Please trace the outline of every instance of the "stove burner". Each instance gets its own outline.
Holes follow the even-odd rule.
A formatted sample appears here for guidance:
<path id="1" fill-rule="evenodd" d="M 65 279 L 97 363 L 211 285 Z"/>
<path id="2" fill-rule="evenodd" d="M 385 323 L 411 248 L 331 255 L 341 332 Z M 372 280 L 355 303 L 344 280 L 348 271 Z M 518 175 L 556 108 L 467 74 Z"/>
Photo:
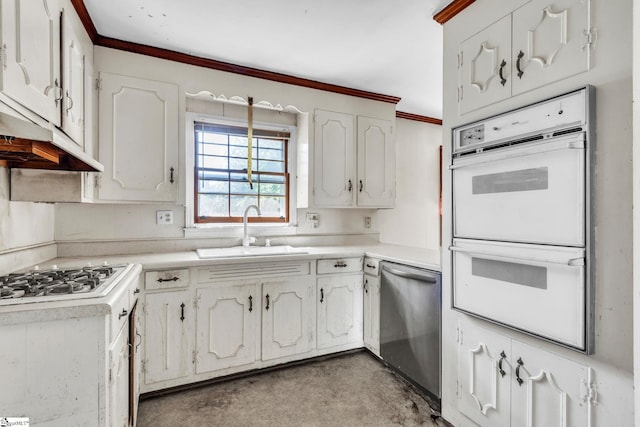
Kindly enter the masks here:
<path id="1" fill-rule="evenodd" d="M 4 276 L 0 276 L 0 298 L 4 299 L 24 297 L 37 297 L 51 295 L 78 294 L 91 292 L 102 284 L 115 273 L 114 267 L 109 266 L 87 267 L 67 269 L 60 269 L 55 266 L 49 270 L 42 270 L 38 268 L 26 273 L 14 273 Z"/>

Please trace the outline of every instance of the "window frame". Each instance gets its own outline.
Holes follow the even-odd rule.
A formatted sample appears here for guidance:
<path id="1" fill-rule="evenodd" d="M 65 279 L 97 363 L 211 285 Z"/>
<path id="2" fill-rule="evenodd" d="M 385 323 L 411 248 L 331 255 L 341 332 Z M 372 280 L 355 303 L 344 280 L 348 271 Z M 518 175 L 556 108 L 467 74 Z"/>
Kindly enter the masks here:
<path id="1" fill-rule="evenodd" d="M 246 128 L 246 121 L 228 117 L 222 117 L 192 112 L 185 112 L 185 118 L 186 138 L 185 151 L 187 171 L 193 170 L 193 173 L 186 173 L 185 217 L 187 229 L 242 226 L 242 217 L 218 217 L 218 221 L 197 221 L 197 181 L 195 128 L 197 121 L 213 125 Z M 285 152 L 287 169 L 287 186 L 285 200 L 288 216 L 284 220 L 274 217 L 263 218 L 256 216 L 248 217 L 248 221 L 263 226 L 272 226 L 279 227 L 296 225 L 297 217 L 296 197 L 297 193 L 297 141 L 298 131 L 296 126 L 283 124 L 254 121 L 253 128 L 261 130 L 283 132 L 288 132 L 290 136 L 286 146 Z"/>

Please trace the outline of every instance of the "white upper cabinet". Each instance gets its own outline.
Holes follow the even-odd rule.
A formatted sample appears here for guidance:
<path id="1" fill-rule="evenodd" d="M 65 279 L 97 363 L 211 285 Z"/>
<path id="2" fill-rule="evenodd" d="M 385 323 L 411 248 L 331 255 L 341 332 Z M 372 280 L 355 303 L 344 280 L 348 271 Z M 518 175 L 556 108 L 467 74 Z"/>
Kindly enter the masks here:
<path id="1" fill-rule="evenodd" d="M 356 176 L 356 163 L 354 139 L 354 129 L 353 116 L 349 114 L 316 110 L 315 121 L 314 182 L 314 200 L 316 206 L 339 207 L 353 206 L 355 199 L 354 185 Z"/>
<path id="2" fill-rule="evenodd" d="M 590 69 L 591 51 L 596 34 L 591 30 L 590 13 L 590 0 L 532 0 L 459 44 L 458 55 L 459 84 L 458 91 L 459 113 L 464 114 L 507 98 L 557 81 Z"/>
<path id="3" fill-rule="evenodd" d="M 2 27 L 1 56 L 2 92 L 55 125 L 60 126 L 60 104 L 63 95 L 60 74 L 60 21 L 58 0 L 29 1 L 25 0 L 3 0 L 1 4 Z"/>
<path id="4" fill-rule="evenodd" d="M 590 44 L 593 38 L 590 28 L 589 14 L 590 0 L 558 0 L 551 2 L 532 1 L 513 12 L 513 44 L 512 61 L 514 61 L 514 77 L 512 81 L 512 90 L 515 95 L 576 74 L 589 70 L 591 53 Z"/>
<path id="5" fill-rule="evenodd" d="M 62 127 L 69 137 L 79 145 L 84 147 L 85 109 L 85 69 L 86 51 L 93 48 L 83 43 L 82 35 L 74 25 L 72 11 L 64 10 L 62 14 L 62 64 L 63 76 L 62 80 L 63 88 L 62 111 Z"/>
<path id="6" fill-rule="evenodd" d="M 391 125 L 388 121 L 364 117 L 357 117 L 357 145 L 358 167 L 357 198 L 357 204 L 361 207 L 393 207 L 395 203 L 395 143 L 393 138 Z"/>
<path id="7" fill-rule="evenodd" d="M 511 92 L 511 45 L 510 41 L 511 21 L 512 16 L 508 15 L 461 43 L 458 54 L 459 82 L 458 94 L 460 113 L 463 114 L 481 107 L 509 97 Z"/>
<path id="8" fill-rule="evenodd" d="M 354 129 L 355 117 L 350 114 L 316 110 L 315 114 L 314 151 L 314 172 L 313 193 L 314 207 L 393 207 L 395 200 L 395 145 L 392 133 L 392 126 L 389 121 L 365 117 L 357 117 L 357 133 Z"/>
<path id="9" fill-rule="evenodd" d="M 178 190 L 178 87 L 174 84 L 106 73 L 100 73 L 99 113 L 99 160 L 106 168 L 100 179 L 98 194 L 99 200 L 132 201 L 177 202 Z"/>

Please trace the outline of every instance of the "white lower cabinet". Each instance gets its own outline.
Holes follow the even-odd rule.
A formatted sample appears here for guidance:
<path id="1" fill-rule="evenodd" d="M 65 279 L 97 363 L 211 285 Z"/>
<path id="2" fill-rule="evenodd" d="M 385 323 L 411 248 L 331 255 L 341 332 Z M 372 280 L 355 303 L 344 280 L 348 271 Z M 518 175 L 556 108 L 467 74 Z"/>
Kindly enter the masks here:
<path id="1" fill-rule="evenodd" d="M 380 341 L 379 337 L 380 329 L 380 277 L 365 274 L 364 279 L 364 305 L 363 309 L 364 319 L 364 323 L 363 327 L 364 333 L 364 345 L 375 354 L 379 356 L 380 352 Z"/>
<path id="2" fill-rule="evenodd" d="M 313 282 L 310 277 L 300 278 L 296 277 L 266 282 L 262 284 L 262 360 L 268 360 L 308 352 L 314 347 L 313 332 L 315 320 Z"/>
<path id="3" fill-rule="evenodd" d="M 193 332 L 193 307 L 191 299 L 192 292 L 188 290 L 180 290 L 152 293 L 146 294 L 144 311 L 145 321 L 145 342 L 144 375 L 146 384 L 188 376 L 191 369 L 191 341 L 190 336 Z"/>
<path id="4" fill-rule="evenodd" d="M 255 283 L 232 282 L 228 284 L 201 287 L 196 290 L 196 347 L 195 370 L 197 374 L 255 362 L 257 349 L 256 340 L 259 335 L 260 313 L 260 299 L 259 284 Z"/>
<path id="5" fill-rule="evenodd" d="M 587 427 L 591 425 L 591 409 L 596 399 L 596 392 L 591 382 L 591 368 L 502 335 L 480 328 L 468 321 L 460 321 L 458 333 L 458 410 L 479 425 L 495 427 L 500 426 L 553 427 Z"/>
<path id="6" fill-rule="evenodd" d="M 110 349 L 110 386 L 109 390 L 110 394 L 110 414 L 111 420 L 110 425 L 114 427 L 127 427 L 129 424 L 129 347 L 128 345 L 129 331 L 127 327 L 122 327 L 115 341 Z"/>
<path id="7" fill-rule="evenodd" d="M 337 276 L 319 277 L 317 281 L 317 344 L 319 349 L 335 347 L 363 341 L 363 281 L 362 274 L 338 275 Z"/>

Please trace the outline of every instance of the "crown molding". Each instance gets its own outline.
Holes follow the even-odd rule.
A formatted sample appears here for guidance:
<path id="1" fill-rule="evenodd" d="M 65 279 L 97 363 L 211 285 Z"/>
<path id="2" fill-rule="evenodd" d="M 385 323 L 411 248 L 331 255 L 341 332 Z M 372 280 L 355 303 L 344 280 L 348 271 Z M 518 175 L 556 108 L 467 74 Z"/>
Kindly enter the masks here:
<path id="1" fill-rule="evenodd" d="M 437 22 L 442 25 L 454 17 L 465 9 L 470 5 L 476 1 L 474 0 L 453 0 L 453 1 L 433 16 L 433 19 Z"/>
<path id="2" fill-rule="evenodd" d="M 396 118 L 400 118 L 405 119 L 422 122 L 434 124 L 438 125 L 442 125 L 442 120 L 434 118 L 428 116 L 424 116 L 400 111 L 396 111 Z"/>

